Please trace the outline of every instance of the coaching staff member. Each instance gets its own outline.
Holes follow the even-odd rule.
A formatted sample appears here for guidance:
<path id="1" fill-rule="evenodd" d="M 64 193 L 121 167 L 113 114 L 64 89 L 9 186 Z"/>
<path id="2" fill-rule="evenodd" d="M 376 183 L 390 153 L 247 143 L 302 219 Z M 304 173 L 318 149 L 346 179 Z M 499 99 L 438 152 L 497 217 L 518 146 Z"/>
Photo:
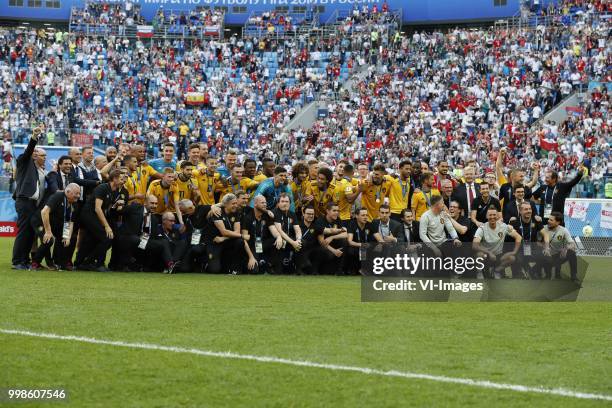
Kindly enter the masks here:
<path id="1" fill-rule="evenodd" d="M 38 248 L 32 259 L 31 270 L 38 270 L 41 268 L 40 264 L 43 258 L 49 254 L 51 246 L 54 246 L 54 252 L 53 261 L 60 269 L 65 267 L 67 260 L 65 256 L 65 248 L 68 247 L 73 227 L 74 217 L 73 205 L 78 199 L 80 195 L 80 187 L 76 184 L 72 183 L 67 185 L 64 191 L 58 191 L 51 195 L 42 209 L 36 213 L 32 219 L 33 227 L 43 243 Z"/>
<path id="2" fill-rule="evenodd" d="M 119 199 L 122 198 L 121 189 L 123 182 L 123 177 L 121 170 L 115 169 L 109 173 L 109 182 L 102 184 L 95 188 L 93 194 L 86 202 L 81 212 L 80 216 L 81 226 L 88 235 L 87 245 L 85 240 L 77 255 L 77 263 L 83 269 L 90 269 L 100 271 L 107 271 L 104 265 L 105 256 L 107 251 L 111 246 L 114 235 L 110 222 L 111 210 L 115 208 L 119 205 Z"/>
<path id="3" fill-rule="evenodd" d="M 35 128 L 24 152 L 16 160 L 16 187 L 13 197 L 15 201 L 15 207 L 17 214 L 17 224 L 18 232 L 13 246 L 12 263 L 12 269 L 28 270 L 29 256 L 35 237 L 35 232 L 31 224 L 31 218 L 36 212 L 43 200 L 45 187 L 45 168 L 46 152 L 42 149 L 36 147 L 42 128 Z"/>

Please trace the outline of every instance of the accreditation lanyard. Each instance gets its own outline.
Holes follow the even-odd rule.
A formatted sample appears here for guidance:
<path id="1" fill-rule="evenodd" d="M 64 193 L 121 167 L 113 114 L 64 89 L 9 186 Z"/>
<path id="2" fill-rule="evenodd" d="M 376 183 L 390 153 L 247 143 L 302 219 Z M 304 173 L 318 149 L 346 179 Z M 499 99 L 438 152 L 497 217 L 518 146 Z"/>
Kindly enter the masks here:
<path id="1" fill-rule="evenodd" d="M 382 186 L 383 185 L 379 186 L 375 193 L 376 203 L 380 203 L 380 199 L 382 187 Z"/>
<path id="2" fill-rule="evenodd" d="M 169 201 L 169 188 L 168 190 L 164 189 L 164 199 L 165 209 L 168 209 Z"/>
<path id="3" fill-rule="evenodd" d="M 431 207 L 431 202 L 432 192 L 430 191 L 428 196 L 426 192 L 423 191 L 423 194 L 425 198 L 426 202 L 426 207 L 429 208 Z"/>
<path id="4" fill-rule="evenodd" d="M 529 236 L 525 236 L 525 227 L 524 227 L 522 219 L 520 221 L 521 236 L 524 238 L 525 241 L 531 241 L 531 223 L 528 223 L 527 226 L 527 231 L 529 232 Z"/>
<path id="5" fill-rule="evenodd" d="M 488 210 L 489 205 L 491 201 L 491 197 L 489 197 L 486 203 L 482 203 L 483 205 L 478 211 L 479 215 L 483 210 Z M 482 201 L 482 197 L 481 200 Z"/>
<path id="6" fill-rule="evenodd" d="M 70 222 L 72 213 L 72 205 L 68 203 L 67 199 L 64 195 L 64 223 Z"/>
<path id="7" fill-rule="evenodd" d="M 253 222 L 253 226 L 255 233 L 255 238 L 258 239 L 256 238 L 262 239 L 263 237 L 264 226 L 264 222 L 263 219 L 259 221 L 260 226 L 259 230 L 259 234 L 257 234 L 257 224 L 258 220 L 256 219 L 255 218 Z"/>
<path id="8" fill-rule="evenodd" d="M 550 201 L 548 201 L 548 195 L 550 188 L 551 187 L 547 186 L 545 194 L 545 204 L 549 204 L 552 205 L 554 198 L 555 195 L 557 190 L 557 186 L 555 185 L 554 189 L 553 187 L 553 192 L 551 196 Z"/>
<path id="9" fill-rule="evenodd" d="M 367 230 L 364 231 L 365 239 L 363 242 L 361 239 L 360 229 L 361 228 L 357 227 L 356 232 L 358 242 L 359 242 L 363 243 L 368 242 L 368 235 Z"/>
<path id="10" fill-rule="evenodd" d="M 400 183 L 402 191 L 402 196 L 403 200 L 407 200 L 407 196 L 410 190 L 410 181 L 409 179 L 404 183 L 403 184 L 400 180 Z"/>
<path id="11" fill-rule="evenodd" d="M 290 218 L 288 214 L 282 214 L 282 224 L 285 224 L 285 231 L 288 235 L 289 234 L 289 230 L 290 222 L 289 224 Z"/>
<path id="12" fill-rule="evenodd" d="M 240 189 L 240 182 L 239 182 L 236 184 L 235 184 L 230 181 L 230 185 L 232 190 L 232 193 L 236 194 L 236 191 Z M 238 188 L 235 187 L 238 186 Z"/>
<path id="13" fill-rule="evenodd" d="M 214 175 L 212 176 L 207 175 L 207 190 L 209 193 L 213 191 L 213 189 Z"/>
<path id="14" fill-rule="evenodd" d="M 140 184 L 140 177 L 138 177 L 138 185 L 136 181 L 133 177 L 130 177 L 131 182 L 132 182 L 134 194 L 137 194 L 138 192 L 138 187 Z"/>
<path id="15" fill-rule="evenodd" d="M 304 224 L 306 230 L 302 236 L 302 241 L 304 241 L 306 237 L 310 232 L 310 230 L 306 224 Z"/>

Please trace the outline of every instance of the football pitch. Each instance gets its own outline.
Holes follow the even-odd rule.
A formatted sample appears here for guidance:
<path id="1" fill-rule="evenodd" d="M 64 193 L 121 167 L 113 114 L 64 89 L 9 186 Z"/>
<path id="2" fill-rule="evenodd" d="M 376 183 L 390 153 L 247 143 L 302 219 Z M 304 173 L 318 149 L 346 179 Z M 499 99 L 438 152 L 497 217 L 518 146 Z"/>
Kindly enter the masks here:
<path id="1" fill-rule="evenodd" d="M 359 277 L 309 276 L 238 276 L 189 274 L 16 271 L 10 270 L 11 239 L 1 239 L 0 244 L 0 389 L 65 389 L 68 402 L 14 402 L 0 399 L 0 406 L 153 407 L 256 406 L 440 407 L 451 406 L 492 407 L 612 406 L 612 303 L 587 301 L 543 303 L 477 302 L 427 303 L 361 303 Z M 609 258 L 589 258 L 590 267 L 583 285 L 583 293 L 612 296 L 612 271 Z"/>

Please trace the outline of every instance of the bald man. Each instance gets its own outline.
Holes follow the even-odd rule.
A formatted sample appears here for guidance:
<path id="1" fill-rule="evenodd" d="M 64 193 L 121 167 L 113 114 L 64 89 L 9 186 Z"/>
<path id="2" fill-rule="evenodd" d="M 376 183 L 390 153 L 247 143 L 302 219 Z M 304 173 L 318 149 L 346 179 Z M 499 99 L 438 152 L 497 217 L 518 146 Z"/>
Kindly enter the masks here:
<path id="1" fill-rule="evenodd" d="M 44 207 L 33 216 L 31 225 L 42 242 L 33 256 L 31 270 L 37 270 L 41 269 L 40 263 L 44 258 L 50 254 L 50 250 L 52 246 L 54 247 L 53 254 L 53 260 L 54 266 L 61 270 L 66 268 L 67 261 L 66 256 L 66 250 L 70 243 L 70 239 L 74 224 L 74 204 L 78 199 L 80 195 L 80 189 L 78 185 L 74 183 L 69 183 L 63 191 L 58 191 L 50 195 Z"/>

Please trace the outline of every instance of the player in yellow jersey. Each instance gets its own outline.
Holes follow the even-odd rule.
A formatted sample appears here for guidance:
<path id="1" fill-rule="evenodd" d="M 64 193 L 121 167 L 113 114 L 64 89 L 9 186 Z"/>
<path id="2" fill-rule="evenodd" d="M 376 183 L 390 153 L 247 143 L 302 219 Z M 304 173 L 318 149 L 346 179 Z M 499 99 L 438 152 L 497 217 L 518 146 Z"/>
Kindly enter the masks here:
<path id="1" fill-rule="evenodd" d="M 143 183 L 139 182 L 137 177 L 138 175 L 138 162 L 136 157 L 128 154 L 123 160 L 124 164 L 128 171 L 128 177 L 124 186 L 128 193 L 130 202 L 144 203 L 147 188 Z"/>
<path id="2" fill-rule="evenodd" d="M 246 158 L 243 163 L 244 170 L 243 177 L 256 181 L 258 183 L 260 183 L 268 178 L 265 174 L 261 173 L 257 173 L 257 164 L 255 160 L 250 158 Z M 255 192 L 255 190 L 251 190 L 250 199 L 252 199 Z"/>
<path id="3" fill-rule="evenodd" d="M 221 197 L 229 193 L 235 193 L 239 190 L 243 190 L 250 193 L 256 189 L 259 184 L 260 183 L 248 178 L 243 176 L 244 168 L 237 164 L 232 167 L 231 172 L 231 178 L 224 180 L 222 180 L 223 186 L 220 190 Z"/>
<path id="4" fill-rule="evenodd" d="M 181 172 L 181 165 L 183 161 L 188 161 L 192 163 L 194 167 L 194 170 L 204 170 L 206 166 L 204 162 L 201 162 L 200 157 L 200 143 L 191 143 L 188 148 L 187 156 L 187 160 L 182 160 L 177 162 L 176 169 L 177 172 Z"/>
<path id="5" fill-rule="evenodd" d="M 224 187 L 220 180 L 221 178 L 220 174 L 214 171 L 217 167 L 217 158 L 210 156 L 206 160 L 206 165 L 204 169 L 194 171 L 193 177 L 197 183 L 201 196 L 202 204 L 207 205 L 211 205 L 215 204 L 215 193 L 220 192 Z"/>
<path id="6" fill-rule="evenodd" d="M 317 182 L 312 184 L 312 192 L 313 198 L 312 203 L 315 209 L 315 217 L 322 217 L 326 215 L 327 207 L 329 203 L 334 201 L 334 191 L 335 187 L 332 183 L 333 177 L 333 173 L 329 168 L 323 167 L 318 170 Z"/>
<path id="7" fill-rule="evenodd" d="M 137 165 L 135 169 L 131 171 L 131 176 L 137 185 L 138 194 L 145 194 L 151 180 L 158 179 L 162 176 L 154 169 L 144 161 L 146 152 L 144 146 L 140 145 L 133 145 L 131 151 L 131 155 L 135 156 L 137 160 Z M 145 196 L 141 197 L 140 196 L 133 201 L 144 205 Z M 127 183 L 131 183 L 129 179 Z"/>
<path id="8" fill-rule="evenodd" d="M 292 179 L 290 186 L 295 202 L 295 213 L 300 214 L 303 207 L 309 204 L 314 198 L 312 191 L 312 184 L 308 178 L 308 166 L 303 162 L 297 162 L 292 168 Z"/>
<path id="9" fill-rule="evenodd" d="M 357 179 L 353 178 L 354 168 L 351 164 L 347 163 L 342 165 L 342 169 L 338 171 L 338 176 L 342 177 L 336 181 L 334 192 L 334 202 L 338 203 L 339 211 L 339 216 L 342 226 L 348 228 L 351 220 L 351 210 L 352 206 L 359 194 L 359 182 Z"/>
<path id="10" fill-rule="evenodd" d="M 190 161 L 182 161 L 181 166 L 181 172 L 177 176 L 175 183 L 177 187 L 178 199 L 175 198 L 175 203 L 183 199 L 189 199 L 195 204 L 203 202 L 203 197 L 201 197 L 201 193 L 198 187 L 197 182 L 193 177 L 194 167 Z"/>
<path id="11" fill-rule="evenodd" d="M 154 195 L 158 200 L 158 204 L 155 213 L 161 215 L 165 212 L 176 212 L 180 224 L 183 224 L 182 216 L 179 208 L 178 207 L 178 202 L 177 198 L 179 197 L 178 190 L 175 182 L 176 176 L 172 168 L 165 168 L 162 179 L 153 181 L 148 188 L 147 195 Z"/>
<path id="12" fill-rule="evenodd" d="M 422 186 L 421 190 L 415 193 L 412 198 L 412 210 L 416 220 L 420 221 L 421 216 L 431 207 L 431 198 L 434 196 L 440 196 L 441 194 L 437 189 L 433 188 L 434 182 L 434 174 L 428 171 L 426 171 L 421 174 L 422 180 Z"/>
<path id="13" fill-rule="evenodd" d="M 399 163 L 399 177 L 397 178 L 388 175 L 384 177 L 390 182 L 389 203 L 391 211 L 391 218 L 399 222 L 402 222 L 401 214 L 402 210 L 410 207 L 410 200 L 414 192 L 411 177 L 412 165 L 410 161 L 406 160 Z"/>
<path id="14" fill-rule="evenodd" d="M 376 164 L 368 179 L 359 183 L 359 191 L 361 194 L 361 200 L 362 208 L 366 208 L 368 211 L 368 222 L 378 218 L 380 206 L 386 201 L 388 201 L 388 197 L 391 186 L 391 182 L 384 178 L 386 170 L 383 164 Z"/>

